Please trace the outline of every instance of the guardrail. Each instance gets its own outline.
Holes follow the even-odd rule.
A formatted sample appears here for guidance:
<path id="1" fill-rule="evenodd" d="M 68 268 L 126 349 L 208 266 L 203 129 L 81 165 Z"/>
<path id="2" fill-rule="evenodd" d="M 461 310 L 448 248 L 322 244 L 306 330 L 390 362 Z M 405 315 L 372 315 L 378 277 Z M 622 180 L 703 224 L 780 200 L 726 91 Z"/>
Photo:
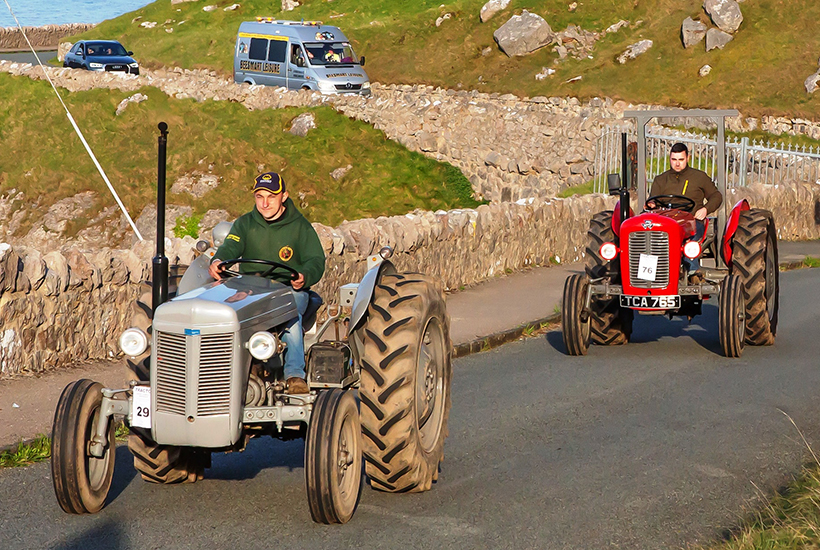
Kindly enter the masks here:
<path id="1" fill-rule="evenodd" d="M 726 179 L 728 187 L 742 187 L 757 183 L 773 185 L 794 182 L 820 182 L 820 147 L 801 147 L 769 141 L 765 142 L 734 137 L 726 141 Z M 709 136 L 655 126 L 650 128 L 646 135 L 646 167 L 647 181 L 651 182 L 659 174 L 669 169 L 669 150 L 674 143 L 680 142 L 686 144 L 690 151 L 690 165 L 707 173 L 714 179 L 716 170 L 716 141 Z M 629 128 L 610 127 L 598 139 L 594 161 L 593 192 L 607 193 L 606 175 L 610 173 L 621 173 L 621 133 L 626 131 L 628 138 L 628 164 L 631 183 L 633 188 L 636 171 L 637 147 L 635 131 Z"/>

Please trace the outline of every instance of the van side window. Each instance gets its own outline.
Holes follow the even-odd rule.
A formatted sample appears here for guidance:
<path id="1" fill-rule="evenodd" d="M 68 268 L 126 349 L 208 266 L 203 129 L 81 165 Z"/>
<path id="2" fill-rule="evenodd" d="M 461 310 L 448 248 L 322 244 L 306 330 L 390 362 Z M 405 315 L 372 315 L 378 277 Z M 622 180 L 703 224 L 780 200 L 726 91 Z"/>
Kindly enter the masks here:
<path id="1" fill-rule="evenodd" d="M 283 63 L 285 61 L 288 42 L 284 40 L 270 40 L 270 48 L 268 54 L 268 61 L 275 62 Z"/>
<path id="2" fill-rule="evenodd" d="M 266 58 L 267 49 L 268 45 L 268 40 L 259 38 L 251 38 L 249 57 L 250 59 L 264 61 Z"/>
<path id="3" fill-rule="evenodd" d="M 290 63 L 299 67 L 305 67 L 304 55 L 301 46 L 298 44 L 291 44 L 291 54 Z"/>

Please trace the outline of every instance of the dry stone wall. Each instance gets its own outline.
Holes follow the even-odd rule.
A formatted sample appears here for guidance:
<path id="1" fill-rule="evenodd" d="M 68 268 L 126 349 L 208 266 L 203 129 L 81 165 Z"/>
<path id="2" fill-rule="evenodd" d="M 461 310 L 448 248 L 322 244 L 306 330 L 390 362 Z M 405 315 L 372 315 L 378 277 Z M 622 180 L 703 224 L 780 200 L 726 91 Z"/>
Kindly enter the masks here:
<path id="1" fill-rule="evenodd" d="M 406 215 L 346 222 L 336 228 L 314 224 L 327 256 L 326 274 L 316 289 L 330 304 L 337 299 L 339 285 L 359 281 L 365 272 L 366 258 L 386 244 L 395 248 L 394 260 L 401 271 L 420 271 L 439 278 L 447 289 L 453 290 L 526 267 L 579 261 L 583 258 L 589 217 L 595 212 L 614 207 L 614 199 L 603 194 L 561 199 L 495 203 L 471 209 L 431 212 L 416 211 Z M 153 244 L 145 240 L 128 250 L 105 249 L 91 256 L 74 248 L 42 254 L 36 250 L 0 244 L 0 379 L 62 367 L 84 360 L 99 360 L 118 356 L 117 338 L 129 324 L 129 305 L 140 292 L 140 283 L 149 275 Z M 820 184 L 786 186 L 762 186 L 731 190 L 727 200 L 730 205 L 745 197 L 756 207 L 768 208 L 774 212 L 780 239 L 820 239 L 820 227 L 817 213 L 820 202 Z M 165 242 L 170 262 L 188 264 L 193 257 L 193 238 Z"/>
<path id="2" fill-rule="evenodd" d="M 84 32 L 93 28 L 94 24 L 75 23 L 62 25 L 48 25 L 36 27 L 23 27 L 27 37 L 35 49 L 57 49 L 60 40 L 66 37 Z M 28 45 L 17 27 L 0 28 L 0 50 L 29 50 Z"/>

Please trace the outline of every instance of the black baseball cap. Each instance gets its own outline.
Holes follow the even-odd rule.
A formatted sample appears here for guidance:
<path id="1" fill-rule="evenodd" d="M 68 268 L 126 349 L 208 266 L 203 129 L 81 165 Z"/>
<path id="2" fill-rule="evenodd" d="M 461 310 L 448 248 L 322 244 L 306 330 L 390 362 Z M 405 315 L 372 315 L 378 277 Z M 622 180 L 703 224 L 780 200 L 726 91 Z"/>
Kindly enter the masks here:
<path id="1" fill-rule="evenodd" d="M 279 174 L 274 172 L 266 172 L 256 177 L 252 191 L 255 192 L 263 189 L 275 194 L 283 193 L 286 191 L 285 182 Z"/>

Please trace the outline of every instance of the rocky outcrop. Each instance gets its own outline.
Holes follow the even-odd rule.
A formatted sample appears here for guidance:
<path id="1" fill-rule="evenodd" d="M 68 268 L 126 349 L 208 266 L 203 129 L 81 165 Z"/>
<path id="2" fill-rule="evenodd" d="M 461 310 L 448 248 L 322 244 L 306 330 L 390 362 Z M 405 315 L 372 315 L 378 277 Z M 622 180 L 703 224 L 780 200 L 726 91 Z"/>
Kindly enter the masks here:
<path id="1" fill-rule="evenodd" d="M 710 28 L 706 33 L 706 52 L 710 51 L 714 49 L 722 49 L 733 39 L 732 35 L 715 28 Z"/>
<path id="2" fill-rule="evenodd" d="M 35 49 L 57 49 L 60 42 L 63 38 L 84 32 L 95 27 L 94 24 L 75 23 L 63 25 L 48 25 L 37 27 L 23 27 L 26 35 Z M 17 27 L 8 27 L 0 29 L 0 50 L 29 50 L 29 46 Z"/>
<path id="3" fill-rule="evenodd" d="M 709 14 L 714 24 L 722 31 L 728 33 L 733 33 L 737 31 L 743 20 L 743 16 L 738 2 L 734 0 L 704 0 L 703 5 L 704 10 Z"/>
<path id="4" fill-rule="evenodd" d="M 520 15 L 514 15 L 503 25 L 493 33 L 493 37 L 503 52 L 510 57 L 527 55 L 551 43 L 554 39 L 554 34 L 548 23 L 539 15 L 524 10 Z"/>
<path id="5" fill-rule="evenodd" d="M 624 64 L 629 60 L 633 59 L 647 52 L 653 45 L 653 41 L 646 39 L 630 45 L 617 59 L 620 64 Z"/>
<path id="6" fill-rule="evenodd" d="M 685 48 L 689 48 L 701 42 L 706 37 L 707 28 L 705 24 L 699 21 L 695 21 L 691 17 L 687 17 L 682 23 L 681 32 L 681 38 Z"/>
<path id="7" fill-rule="evenodd" d="M 511 0 L 490 0 L 480 9 L 480 21 L 483 23 L 489 20 L 497 13 L 507 8 Z"/>
<path id="8" fill-rule="evenodd" d="M 337 302 L 339 285 L 359 281 L 366 270 L 366 258 L 386 244 L 394 248 L 394 262 L 401 271 L 421 271 L 439 279 L 447 290 L 476 283 L 503 273 L 557 261 L 562 263 L 582 260 L 590 214 L 614 207 L 614 197 L 591 195 L 581 197 L 484 205 L 474 209 L 429 212 L 417 211 L 404 215 L 346 222 L 335 228 L 314 224 L 327 257 L 326 274 L 316 289 L 330 305 Z M 0 379 L 22 374 L 33 374 L 87 360 L 98 360 L 118 357 L 117 338 L 130 324 L 129 305 L 140 293 L 140 283 L 149 276 L 154 243 L 144 240 L 128 250 L 101 249 L 92 254 L 69 248 L 44 254 L 35 249 L 0 244 Z M 820 185 L 787 185 L 730 189 L 725 200 L 730 205 L 745 197 L 756 207 L 773 210 L 779 239 L 820 239 L 820 228 L 814 216 L 820 197 Z M 194 257 L 194 238 L 166 240 L 166 252 L 171 264 L 188 264 Z"/>
<path id="9" fill-rule="evenodd" d="M 818 69 L 815 73 L 811 75 L 805 80 L 804 85 L 807 93 L 811 94 L 815 92 L 820 86 L 820 60 L 818 60 Z"/>
<path id="10" fill-rule="evenodd" d="M 310 130 L 316 128 L 315 117 L 314 113 L 308 112 L 299 115 L 293 119 L 289 132 L 294 135 L 305 138 Z"/>

